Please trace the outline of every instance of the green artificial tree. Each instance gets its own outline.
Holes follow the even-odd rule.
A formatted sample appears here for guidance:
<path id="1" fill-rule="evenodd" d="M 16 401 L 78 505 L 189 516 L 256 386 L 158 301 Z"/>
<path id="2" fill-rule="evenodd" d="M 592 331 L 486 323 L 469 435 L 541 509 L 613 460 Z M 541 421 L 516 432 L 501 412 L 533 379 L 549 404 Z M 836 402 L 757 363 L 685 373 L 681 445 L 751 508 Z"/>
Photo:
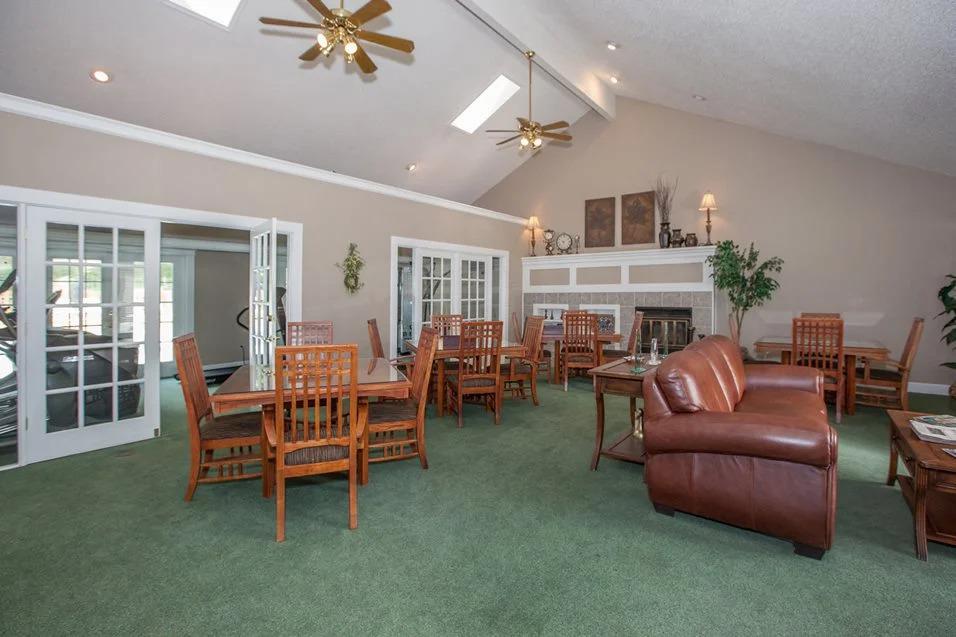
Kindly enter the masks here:
<path id="1" fill-rule="evenodd" d="M 948 345 L 953 346 L 956 342 L 956 293 L 956 275 L 951 274 L 946 277 L 952 280 L 938 291 L 938 297 L 944 308 L 938 316 L 943 316 L 950 315 L 949 320 L 942 327 L 943 335 L 940 339 Z M 951 397 L 956 397 L 956 383 L 952 383 L 950 387 L 949 392 Z M 956 370 L 956 361 L 942 363 L 943 366 Z"/>
<path id="2" fill-rule="evenodd" d="M 707 258 L 713 269 L 712 275 L 717 289 L 726 292 L 731 307 L 730 320 L 731 337 L 738 345 L 744 316 L 751 309 L 761 306 L 772 297 L 779 284 L 770 274 L 782 272 L 783 260 L 778 257 L 773 257 L 761 263 L 759 261 L 759 253 L 752 242 L 746 251 L 731 241 L 721 241 L 716 244 L 715 254 Z"/>

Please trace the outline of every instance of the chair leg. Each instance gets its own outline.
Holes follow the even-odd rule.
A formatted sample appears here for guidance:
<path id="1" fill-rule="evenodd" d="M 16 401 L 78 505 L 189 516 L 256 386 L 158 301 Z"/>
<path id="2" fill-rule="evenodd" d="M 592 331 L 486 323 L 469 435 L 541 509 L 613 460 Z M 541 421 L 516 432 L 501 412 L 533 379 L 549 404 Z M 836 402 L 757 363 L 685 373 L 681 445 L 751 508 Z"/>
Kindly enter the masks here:
<path id="1" fill-rule="evenodd" d="M 568 390 L 568 367 L 566 363 L 564 363 L 562 371 L 563 375 L 564 387 L 564 391 L 567 392 Z"/>
<path id="2" fill-rule="evenodd" d="M 503 398 L 503 392 L 499 383 L 498 389 L 494 395 L 494 413 L 495 425 L 499 425 L 500 423 L 501 410 Z"/>
<path id="3" fill-rule="evenodd" d="M 424 424 L 423 422 L 416 425 L 415 431 L 416 439 L 416 446 L 418 453 L 420 462 L 422 469 L 427 470 L 428 466 L 427 456 L 425 442 L 425 435 Z"/>
<path id="4" fill-rule="evenodd" d="M 204 461 L 207 462 L 212 460 L 214 456 L 214 450 L 208 449 L 203 452 Z M 203 466 L 200 471 L 200 477 L 204 478 L 208 475 L 210 468 L 207 466 Z"/>
<path id="5" fill-rule="evenodd" d="M 348 506 L 348 525 L 350 530 L 356 529 L 358 524 L 357 515 L 357 458 L 352 458 L 349 463 L 348 492 L 349 501 Z"/>
<path id="6" fill-rule="evenodd" d="M 457 427 L 459 428 L 463 427 L 463 398 L 462 394 L 458 391 L 456 400 L 457 408 Z"/>
<path id="7" fill-rule="evenodd" d="M 532 401 L 536 408 L 540 404 L 538 399 L 537 392 L 537 385 L 536 374 L 533 374 L 530 380 Z"/>
<path id="8" fill-rule="evenodd" d="M 191 454 L 190 463 L 189 477 L 184 499 L 187 502 L 191 501 L 198 484 L 201 468 L 199 456 L 201 452 L 195 452 Z"/>
<path id="9" fill-rule="evenodd" d="M 900 397 L 900 403 L 902 411 L 909 411 L 909 402 L 908 389 L 904 383 L 899 387 Z"/>
<path id="10" fill-rule="evenodd" d="M 839 424 L 842 422 L 842 417 L 844 402 L 845 388 L 841 385 L 839 385 L 836 392 L 836 423 Z"/>
<path id="11" fill-rule="evenodd" d="M 276 541 L 281 542 L 285 541 L 285 519 L 286 515 L 285 508 L 285 480 L 284 476 L 278 475 L 276 482 Z"/>

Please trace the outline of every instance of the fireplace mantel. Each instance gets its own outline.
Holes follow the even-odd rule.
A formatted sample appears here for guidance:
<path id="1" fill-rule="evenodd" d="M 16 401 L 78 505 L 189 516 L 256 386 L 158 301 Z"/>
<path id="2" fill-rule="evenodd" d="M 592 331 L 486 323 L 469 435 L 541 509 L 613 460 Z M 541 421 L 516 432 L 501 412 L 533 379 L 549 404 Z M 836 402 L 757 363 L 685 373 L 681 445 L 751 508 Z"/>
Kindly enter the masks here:
<path id="1" fill-rule="evenodd" d="M 715 246 L 701 246 L 690 248 L 653 249 L 528 257 L 522 259 L 523 293 L 600 292 L 713 292 L 713 285 L 710 267 L 705 260 L 715 252 Z"/>

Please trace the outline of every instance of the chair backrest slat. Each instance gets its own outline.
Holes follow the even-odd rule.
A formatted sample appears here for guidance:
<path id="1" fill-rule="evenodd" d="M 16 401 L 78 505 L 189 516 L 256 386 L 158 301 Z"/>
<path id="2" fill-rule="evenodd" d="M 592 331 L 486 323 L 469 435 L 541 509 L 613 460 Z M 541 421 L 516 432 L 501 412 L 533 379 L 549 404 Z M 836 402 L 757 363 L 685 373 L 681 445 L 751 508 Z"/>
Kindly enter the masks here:
<path id="1" fill-rule="evenodd" d="M 503 328 L 503 323 L 499 321 L 470 321 L 462 323 L 460 345 L 458 354 L 459 362 L 459 373 L 464 377 L 480 375 L 491 376 L 499 376 L 500 351 Z"/>
<path id="2" fill-rule="evenodd" d="M 569 353 L 597 353 L 598 333 L 598 315 L 584 311 L 565 311 L 563 317 L 564 330 L 563 349 Z"/>
<path id="3" fill-rule="evenodd" d="M 461 314 L 436 314 L 431 317 L 430 323 L 431 327 L 437 330 L 440 336 L 456 336 L 461 334 L 463 320 Z"/>
<path id="4" fill-rule="evenodd" d="M 297 449 L 330 445 L 350 447 L 353 452 L 356 443 L 354 428 L 347 431 L 349 408 L 357 414 L 358 344 L 340 345 L 289 346 L 276 348 L 275 389 L 277 406 L 288 405 L 289 409 L 276 408 L 277 419 L 285 412 L 285 427 L 277 427 L 277 458 L 284 458 L 284 454 Z"/>
<path id="5" fill-rule="evenodd" d="M 411 395 L 416 404 L 422 405 L 426 402 L 429 383 L 435 356 L 440 336 L 435 328 L 423 327 L 420 334 L 412 371 L 412 382 Z"/>
<path id="6" fill-rule="evenodd" d="M 544 316 L 528 316 L 525 322 L 524 331 L 522 342 L 525 349 L 525 358 L 536 363 L 540 362 L 542 346 L 542 337 L 544 326 Z"/>
<path id="7" fill-rule="evenodd" d="M 333 343 L 333 321 L 305 321 L 303 322 L 289 322 L 287 328 L 287 345 L 292 346 L 325 345 Z"/>
<path id="8" fill-rule="evenodd" d="M 792 362 L 796 365 L 806 366 L 841 375 L 844 367 L 844 323 L 842 319 L 826 318 L 794 318 L 792 325 Z"/>
<path id="9" fill-rule="evenodd" d="M 377 319 L 373 318 L 368 320 L 368 331 L 372 356 L 376 358 L 386 358 L 379 330 L 377 324 Z"/>
<path id="10" fill-rule="evenodd" d="M 511 339 L 516 342 L 523 341 L 523 332 L 516 312 L 511 312 L 511 326 L 512 334 Z"/>
<path id="11" fill-rule="evenodd" d="M 188 425 L 191 437 L 198 439 L 200 433 L 199 428 L 203 420 L 213 412 L 196 338 L 192 332 L 178 337 L 173 340 L 173 344 L 177 368 L 186 405 Z"/>
<path id="12" fill-rule="evenodd" d="M 644 314 L 642 311 L 634 311 L 634 320 L 629 335 L 627 345 L 627 352 L 630 354 L 640 354 L 634 350 L 637 345 L 637 339 L 641 332 Z"/>
<path id="13" fill-rule="evenodd" d="M 914 319 L 899 361 L 902 368 L 907 371 L 911 370 L 913 365 L 924 326 L 924 319 L 919 316 Z"/>

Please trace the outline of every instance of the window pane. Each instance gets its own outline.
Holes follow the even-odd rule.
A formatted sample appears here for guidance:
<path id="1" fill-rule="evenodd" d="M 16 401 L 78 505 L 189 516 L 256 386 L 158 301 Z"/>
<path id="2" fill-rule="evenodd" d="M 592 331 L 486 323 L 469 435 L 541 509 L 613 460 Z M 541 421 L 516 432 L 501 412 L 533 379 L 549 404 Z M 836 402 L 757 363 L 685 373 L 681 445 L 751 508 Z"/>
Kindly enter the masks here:
<path id="1" fill-rule="evenodd" d="M 423 267 L 422 274 L 423 277 L 430 277 L 432 270 L 431 261 L 432 261 L 430 257 L 424 257 L 422 263 Z"/>
<path id="2" fill-rule="evenodd" d="M 84 372 L 84 386 L 97 385 L 113 382 L 113 347 L 104 348 L 86 349 L 84 352 L 83 368 Z"/>
<path id="3" fill-rule="evenodd" d="M 83 307 L 82 312 L 83 325 L 85 344 L 87 345 L 112 341 L 113 309 L 109 307 Z"/>
<path id="4" fill-rule="evenodd" d="M 171 342 L 160 342 L 160 358 L 161 362 L 168 362 L 172 361 L 174 357 L 173 352 L 173 347 Z"/>
<path id="5" fill-rule="evenodd" d="M 79 227 L 75 225 L 57 224 L 47 224 L 47 260 L 62 259 L 79 259 Z"/>
<path id="6" fill-rule="evenodd" d="M 74 429 L 78 427 L 77 418 L 77 392 L 70 392 L 64 394 L 48 395 L 46 399 L 47 415 L 46 431 L 49 433 L 70 429 Z"/>
<path id="7" fill-rule="evenodd" d="M 79 303 L 80 297 L 79 267 L 71 265 L 53 265 L 47 267 L 47 302 L 59 304 L 74 304 Z"/>
<path id="8" fill-rule="evenodd" d="M 144 345 L 130 345 L 118 347 L 118 360 L 117 379 L 119 382 L 142 378 L 144 377 L 145 351 Z"/>
<path id="9" fill-rule="evenodd" d="M 124 264 L 142 264 L 145 259 L 144 244 L 144 232 L 142 231 L 120 229 L 118 239 L 119 261 Z"/>
<path id="10" fill-rule="evenodd" d="M 173 322 L 173 303 L 160 303 L 160 322 Z"/>
<path id="11" fill-rule="evenodd" d="M 117 338 L 121 341 L 132 341 L 141 342 L 145 340 L 145 308 L 141 306 L 124 306 L 117 309 L 118 314 L 117 318 L 118 330 Z"/>
<path id="12" fill-rule="evenodd" d="M 117 387 L 118 409 L 118 420 L 122 420 L 144 416 L 144 406 L 143 402 L 144 396 L 143 384 L 138 383 Z"/>
<path id="13" fill-rule="evenodd" d="M 77 386 L 77 367 L 78 355 L 76 350 L 66 350 L 68 351 L 46 352 L 46 386 L 48 390 L 60 389 Z"/>
<path id="14" fill-rule="evenodd" d="M 99 388 L 84 391 L 84 426 L 94 425 L 113 421 L 113 387 Z"/>
<path id="15" fill-rule="evenodd" d="M 173 333 L 173 324 L 170 322 L 160 323 L 160 338 L 161 342 L 171 342 L 174 336 Z"/>
<path id="16" fill-rule="evenodd" d="M 144 283 L 145 279 L 144 268 L 139 266 L 135 267 L 120 267 L 118 273 L 118 296 L 117 301 L 120 303 L 143 303 L 145 300 L 145 287 Z"/>
<path id="17" fill-rule="evenodd" d="M 93 261 L 100 263 L 109 264 L 113 263 L 113 228 L 107 228 L 88 226 L 84 226 L 84 260 L 88 262 Z"/>
<path id="18" fill-rule="evenodd" d="M 47 329 L 47 347 L 75 346 L 78 341 L 78 333 L 80 321 L 80 312 L 79 308 L 55 307 L 48 311 L 49 321 Z"/>

